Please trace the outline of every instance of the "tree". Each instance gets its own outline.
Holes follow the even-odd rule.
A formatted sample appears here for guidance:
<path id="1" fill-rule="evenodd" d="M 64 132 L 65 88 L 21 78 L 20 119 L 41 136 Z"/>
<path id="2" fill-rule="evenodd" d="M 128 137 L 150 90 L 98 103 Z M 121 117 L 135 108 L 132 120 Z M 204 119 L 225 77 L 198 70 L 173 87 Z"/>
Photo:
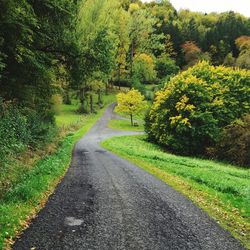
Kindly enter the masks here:
<path id="1" fill-rule="evenodd" d="M 250 69 L 250 36 L 242 36 L 238 38 L 237 38 L 235 42 L 236 45 L 240 52 L 239 56 L 236 60 L 236 66 L 243 68 Z"/>
<path id="2" fill-rule="evenodd" d="M 174 51 L 173 42 L 171 41 L 171 37 L 168 33 L 165 37 L 164 51 L 163 54 L 165 54 L 172 58 L 174 58 L 176 56 L 176 52 Z"/>
<path id="3" fill-rule="evenodd" d="M 143 53 L 142 54 L 136 55 L 133 64 L 133 69 L 134 67 L 133 75 L 134 77 L 139 79 L 142 82 L 147 82 L 155 80 L 156 76 L 156 72 L 154 68 L 155 67 L 153 58 L 150 55 Z"/>
<path id="4" fill-rule="evenodd" d="M 147 103 L 144 99 L 144 97 L 138 90 L 132 89 L 126 93 L 119 93 L 117 96 L 117 106 L 115 109 L 115 111 L 125 114 L 129 115 L 131 120 L 131 124 L 132 126 L 134 125 L 133 120 L 133 116 L 140 113 L 145 110 L 147 109 Z"/>
<path id="5" fill-rule="evenodd" d="M 153 25 L 154 25 L 156 21 L 146 10 L 141 8 L 138 4 L 133 3 L 130 5 L 129 12 L 131 17 L 130 20 L 129 28 L 130 48 L 130 77 L 132 77 L 133 73 L 133 62 L 135 54 L 139 53 L 140 52 L 144 52 L 145 48 L 144 47 L 151 34 L 153 33 Z"/>
<path id="6" fill-rule="evenodd" d="M 185 60 L 188 65 L 188 66 L 192 66 L 198 62 L 200 58 L 202 53 L 201 49 L 197 46 L 195 42 L 191 41 L 186 41 L 182 46 L 183 51 L 185 55 Z"/>
<path id="7" fill-rule="evenodd" d="M 223 65 L 231 67 L 235 66 L 235 59 L 232 54 L 231 52 L 229 53 L 228 53 L 224 60 Z"/>
<path id="8" fill-rule="evenodd" d="M 157 92 L 154 102 L 147 118 L 147 130 L 150 138 L 176 152 L 186 154 L 205 154 L 207 147 L 213 147 L 218 140 L 221 132 L 223 128 L 231 123 L 236 119 L 240 118 L 245 114 L 249 112 L 249 98 L 250 90 L 249 85 L 250 71 L 220 66 L 215 67 L 206 62 L 200 62 L 187 70 L 182 72 L 171 79 L 163 89 Z"/>
<path id="9" fill-rule="evenodd" d="M 116 35 L 117 33 L 118 41 L 118 45 L 116 57 L 116 69 L 114 73 L 115 78 L 118 80 L 119 86 L 120 88 L 120 81 L 122 77 L 124 79 L 127 72 L 126 68 L 127 64 L 127 54 L 129 50 L 129 27 L 130 17 L 129 13 L 121 8 L 118 13 L 116 25 L 115 30 Z"/>
<path id="10" fill-rule="evenodd" d="M 156 63 L 156 68 L 157 76 L 159 79 L 163 79 L 167 77 L 167 76 L 171 76 L 176 74 L 179 70 L 180 69 L 176 64 L 174 60 L 170 58 L 167 54 L 164 54 L 157 58 Z"/>
<path id="11" fill-rule="evenodd" d="M 118 7 L 118 1 L 114 0 L 110 1 L 111 0 L 88 0 L 82 2 L 78 16 L 79 21 L 77 27 L 78 49 L 79 50 L 78 63 L 76 66 L 76 72 L 77 78 L 74 86 L 78 91 L 81 104 L 80 110 L 86 112 L 85 103 L 87 96 L 90 96 L 90 100 L 92 100 L 92 89 L 93 89 L 91 81 L 95 72 L 100 72 L 105 79 L 110 79 L 112 70 L 115 65 L 115 57 L 117 49 L 117 37 L 114 31 L 114 23 L 115 11 Z"/>
<path id="12" fill-rule="evenodd" d="M 65 0 L 56 1 L 52 0 L 42 1 L 43 0 L 31 1 L 26 0 L 16 1 L 5 0 L 7 1 L 0 1 L 0 7 L 1 11 L 0 18 L 0 74 L 2 75 L 0 83 L 0 93 L 5 100 L 14 100 L 21 105 L 36 111 L 47 121 L 53 122 L 53 117 L 51 110 L 50 97 L 57 91 L 54 87 L 53 82 L 57 74 L 57 69 L 60 64 L 66 65 L 72 50 L 72 45 L 74 42 L 74 20 L 76 16 L 76 5 L 75 1 Z"/>

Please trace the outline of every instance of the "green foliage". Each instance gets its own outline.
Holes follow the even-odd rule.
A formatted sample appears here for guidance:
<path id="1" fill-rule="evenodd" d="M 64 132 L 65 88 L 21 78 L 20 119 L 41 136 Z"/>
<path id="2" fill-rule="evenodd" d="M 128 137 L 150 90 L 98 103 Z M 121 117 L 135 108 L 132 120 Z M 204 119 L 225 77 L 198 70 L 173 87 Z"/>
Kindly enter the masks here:
<path id="1" fill-rule="evenodd" d="M 169 55 L 163 54 L 156 60 L 156 64 L 155 69 L 156 70 L 158 79 L 161 79 L 175 75 L 179 71 L 179 67 L 176 65 L 175 61 L 168 56 Z"/>
<path id="2" fill-rule="evenodd" d="M 54 91 L 53 80 L 55 74 L 55 70 L 59 61 L 66 62 L 68 57 L 68 50 L 69 46 L 72 42 L 73 36 L 69 36 L 70 30 L 75 14 L 75 9 L 76 5 L 71 1 L 67 0 L 55 1 L 50 0 L 46 1 L 29 1 L 23 0 L 18 2 L 6 0 L 1 2 L 0 7 L 1 11 L 0 22 L 0 51 L 2 76 L 0 84 L 0 89 L 2 97 L 7 100 L 16 100 L 27 107 L 35 108 L 38 112 L 42 112 L 49 116 L 50 108 L 50 98 Z"/>
<path id="3" fill-rule="evenodd" d="M 18 153 L 31 147 L 39 147 L 49 142 L 56 133 L 52 108 L 51 97 L 60 90 L 62 90 L 69 77 L 69 73 L 66 69 L 71 67 L 66 67 L 70 62 L 75 41 L 73 33 L 74 21 L 76 14 L 76 1 L 67 0 L 27 1 L 28 0 L 14 1 L 7 0 L 0 2 L 1 13 L 0 19 L 0 92 L 4 102 L 1 99 L 0 105 L 2 110 L 0 122 L 0 137 L 1 165 L 6 162 L 10 155 L 14 157 Z M 64 73 L 60 72 L 60 68 L 64 68 Z M 62 84 L 60 79 L 64 78 Z"/>
<path id="4" fill-rule="evenodd" d="M 0 115 L 1 119 L 0 120 L 0 166 L 3 164 L 6 159 L 7 156 L 11 154 L 15 154 L 22 151 L 26 148 L 29 141 L 30 141 L 31 135 L 29 129 L 28 131 L 28 126 L 26 117 L 15 107 L 11 106 L 7 108 L 5 106 Z M 0 104 L 1 105 L 3 105 L 3 103 Z"/>
<path id="5" fill-rule="evenodd" d="M 245 70 L 226 68 L 222 66 L 218 67 L 211 66 L 206 62 L 202 62 L 171 79 L 163 90 L 157 92 L 155 100 L 150 112 L 146 129 L 150 138 L 178 153 L 187 154 L 204 154 L 207 147 L 213 146 L 218 140 L 222 129 L 238 118 L 249 111 L 250 79 L 250 72 Z"/>
<path id="6" fill-rule="evenodd" d="M 131 86 L 132 88 L 138 90 L 144 97 L 146 94 L 146 89 L 145 84 L 142 84 L 138 78 L 134 77 L 133 79 L 132 77 L 132 82 Z"/>
<path id="7" fill-rule="evenodd" d="M 215 149 L 211 149 L 212 156 L 214 156 L 220 159 L 229 161 L 236 164 L 250 168 L 250 115 L 248 114 L 241 119 L 237 120 L 231 124 L 225 127 L 223 131 L 219 141 L 216 146 Z"/>
<path id="8" fill-rule="evenodd" d="M 232 67 L 235 66 L 235 59 L 232 54 L 233 53 L 228 53 L 224 60 L 223 65 Z"/>
<path id="9" fill-rule="evenodd" d="M 102 91 L 102 85 L 96 85 L 97 81 L 101 81 L 107 85 L 113 70 L 116 64 L 117 39 L 117 35 L 115 32 L 114 20 L 116 12 L 113 9 L 117 10 L 118 2 L 117 0 L 108 1 L 96 0 L 88 0 L 86 1 L 82 1 L 79 7 L 78 18 L 78 22 L 76 26 L 76 34 L 78 41 L 77 51 L 78 49 L 77 61 L 73 70 L 76 77 L 72 88 L 76 89 L 79 93 L 79 97 L 81 104 L 80 111 L 86 112 L 86 104 L 87 98 L 92 98 L 93 93 Z M 92 105 L 90 105 L 90 111 L 93 112 Z M 95 87 L 100 86 L 100 89 Z"/>
<path id="10" fill-rule="evenodd" d="M 150 82 L 155 80 L 156 76 L 156 72 L 154 68 L 155 68 L 154 62 L 153 58 L 150 55 L 143 53 L 142 54 L 136 55 L 133 62 L 133 77 L 137 78 L 138 79 L 142 82 Z"/>
<path id="11" fill-rule="evenodd" d="M 21 108 L 12 103 L 7 103 L 1 102 L 0 105 L 1 109 L 0 116 L 1 117 L 0 122 L 0 166 L 2 166 L 7 160 L 9 156 L 13 156 L 18 153 L 22 152 L 29 147 L 35 147 L 42 146 L 50 141 L 56 133 L 56 129 L 54 128 L 53 124 L 48 122 L 44 116 L 40 114 L 33 110 L 25 108 Z"/>

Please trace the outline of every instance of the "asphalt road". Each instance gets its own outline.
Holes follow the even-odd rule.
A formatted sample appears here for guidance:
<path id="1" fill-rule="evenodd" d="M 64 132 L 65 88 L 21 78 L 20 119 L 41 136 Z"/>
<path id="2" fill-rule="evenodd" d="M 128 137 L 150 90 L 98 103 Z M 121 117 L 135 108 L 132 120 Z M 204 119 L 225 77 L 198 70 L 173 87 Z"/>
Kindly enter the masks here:
<path id="1" fill-rule="evenodd" d="M 33 221 L 31 225 L 14 245 L 14 249 L 18 250 L 23 249 L 49 250 L 66 249 L 98 249 L 102 250 L 123 249 L 134 250 L 147 249 L 151 250 L 164 249 L 228 249 L 232 250 L 243 249 L 241 245 L 229 234 L 190 201 L 167 185 L 134 165 L 101 148 L 98 144 L 102 139 L 112 136 L 134 134 L 130 132 L 115 131 L 107 128 L 107 122 L 114 115 L 112 112 L 114 105 L 111 105 L 102 117 L 95 125 L 75 146 L 71 165 L 65 177 L 56 189 L 55 193 L 51 196 L 47 204 Z"/>

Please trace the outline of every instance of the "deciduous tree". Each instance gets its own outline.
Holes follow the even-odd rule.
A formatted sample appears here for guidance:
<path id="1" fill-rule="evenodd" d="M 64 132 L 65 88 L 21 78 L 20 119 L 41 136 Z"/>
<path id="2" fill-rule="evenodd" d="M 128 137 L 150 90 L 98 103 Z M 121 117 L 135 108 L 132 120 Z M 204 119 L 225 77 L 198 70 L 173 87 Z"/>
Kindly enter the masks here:
<path id="1" fill-rule="evenodd" d="M 144 112 L 147 108 L 147 103 L 144 99 L 144 97 L 138 90 L 132 89 L 126 93 L 119 93 L 117 96 L 117 106 L 115 110 L 118 112 L 129 115 L 131 120 L 131 124 L 132 126 L 134 125 L 133 120 L 133 116 L 142 112 L 143 110 Z"/>

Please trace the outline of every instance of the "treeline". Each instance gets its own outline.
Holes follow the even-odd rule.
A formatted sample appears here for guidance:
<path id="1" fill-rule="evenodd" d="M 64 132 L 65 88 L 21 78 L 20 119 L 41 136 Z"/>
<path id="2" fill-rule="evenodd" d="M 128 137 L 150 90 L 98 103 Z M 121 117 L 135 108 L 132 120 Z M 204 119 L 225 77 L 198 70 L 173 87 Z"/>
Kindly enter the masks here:
<path id="1" fill-rule="evenodd" d="M 249 52 L 250 20 L 235 12 L 204 14 L 183 10 L 178 13 L 168 1 L 161 1 L 146 3 L 134 0 L 22 0 L 18 1 L 8 0 L 1 0 L 0 5 L 0 116 L 0 152 L 15 152 L 28 146 L 33 147 L 42 142 L 46 143 L 53 136 L 54 124 L 53 102 L 56 100 L 55 95 L 61 95 L 65 104 L 70 102 L 72 92 L 80 101 L 79 112 L 94 112 L 93 101 L 93 95 L 98 94 L 98 104 L 102 107 L 102 95 L 110 85 L 127 86 L 136 88 L 146 95 L 145 83 L 163 84 L 180 70 L 196 64 L 200 60 L 205 60 L 214 65 L 222 64 L 249 68 Z"/>
<path id="2" fill-rule="evenodd" d="M 6 157 L 30 148 L 35 148 L 39 145 L 43 145 L 52 140 L 55 135 L 54 115 L 52 109 L 51 97 L 63 88 L 66 81 L 61 81 L 65 76 L 62 68 L 70 67 L 73 56 L 69 53 L 75 46 L 75 37 L 72 32 L 75 28 L 75 22 L 77 10 L 77 5 L 74 1 L 62 0 L 33 1 L 23 0 L 19 1 L 3 0 L 0 3 L 0 114 L 0 163 L 6 162 Z"/>

